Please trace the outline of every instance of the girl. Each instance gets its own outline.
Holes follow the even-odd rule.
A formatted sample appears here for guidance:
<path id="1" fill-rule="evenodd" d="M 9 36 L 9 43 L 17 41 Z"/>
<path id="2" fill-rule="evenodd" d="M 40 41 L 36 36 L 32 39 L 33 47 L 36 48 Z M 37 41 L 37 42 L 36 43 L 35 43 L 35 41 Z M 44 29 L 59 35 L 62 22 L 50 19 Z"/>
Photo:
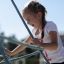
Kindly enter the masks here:
<path id="1" fill-rule="evenodd" d="M 35 38 L 33 41 L 32 39 L 29 35 L 29 37 L 26 41 L 26 44 L 28 41 L 28 44 L 32 44 L 40 46 L 44 48 L 44 51 L 43 51 L 46 57 L 49 61 L 49 62 L 55 64 L 53 63 L 57 63 L 62 64 L 64 61 L 64 50 L 61 39 L 60 39 L 56 25 L 56 24 L 50 21 L 47 22 L 46 18 L 45 17 L 45 16 L 47 12 L 44 6 L 37 2 L 33 1 L 29 3 L 27 7 L 24 8 L 23 12 L 23 16 L 29 25 L 33 26 L 34 27 L 33 34 Z M 23 45 L 20 45 L 18 46 L 12 51 L 8 51 L 8 53 L 10 56 L 14 56 L 15 55 L 21 51 L 22 51 L 27 47 Z"/>

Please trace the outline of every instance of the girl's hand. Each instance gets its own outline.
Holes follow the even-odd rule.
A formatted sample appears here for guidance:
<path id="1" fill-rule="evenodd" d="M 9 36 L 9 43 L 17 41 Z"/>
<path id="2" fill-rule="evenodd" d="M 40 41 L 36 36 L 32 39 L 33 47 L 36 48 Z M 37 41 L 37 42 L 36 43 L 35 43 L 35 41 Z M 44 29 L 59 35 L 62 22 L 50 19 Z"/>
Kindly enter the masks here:
<path id="1" fill-rule="evenodd" d="M 11 51 L 6 48 L 5 47 L 5 51 L 8 56 L 12 56 L 11 53 L 12 55 Z"/>
<path id="2" fill-rule="evenodd" d="M 34 43 L 32 44 L 37 45 L 41 45 L 42 43 L 40 39 L 34 38 L 33 41 Z"/>

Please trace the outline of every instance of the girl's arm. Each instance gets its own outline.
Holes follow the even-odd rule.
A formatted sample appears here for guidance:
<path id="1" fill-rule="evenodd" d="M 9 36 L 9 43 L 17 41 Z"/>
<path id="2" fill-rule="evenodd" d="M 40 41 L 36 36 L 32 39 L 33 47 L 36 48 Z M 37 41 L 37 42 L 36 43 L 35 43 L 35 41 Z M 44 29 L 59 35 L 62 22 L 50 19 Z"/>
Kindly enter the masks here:
<path id="1" fill-rule="evenodd" d="M 56 50 L 58 46 L 57 41 L 58 40 L 57 37 L 57 32 L 53 31 L 51 31 L 50 33 L 49 31 L 50 40 L 51 38 L 51 43 L 45 43 L 41 42 L 37 39 L 34 39 L 34 42 L 35 46 L 36 44 L 44 48 L 45 49 L 52 50 L 50 51 L 55 50 Z"/>
<path id="2" fill-rule="evenodd" d="M 18 45 L 15 49 L 11 51 L 7 50 L 6 51 L 9 56 L 14 56 L 25 49 L 27 46 L 23 45 Z M 31 44 L 32 43 L 32 39 L 29 35 L 29 38 L 25 40 L 26 43 Z"/>

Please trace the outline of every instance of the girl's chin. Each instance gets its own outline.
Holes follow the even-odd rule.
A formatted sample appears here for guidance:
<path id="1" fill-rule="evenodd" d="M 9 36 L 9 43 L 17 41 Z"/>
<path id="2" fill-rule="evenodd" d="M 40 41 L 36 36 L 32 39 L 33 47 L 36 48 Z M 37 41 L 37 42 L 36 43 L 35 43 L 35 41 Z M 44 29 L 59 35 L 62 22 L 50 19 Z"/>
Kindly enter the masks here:
<path id="1" fill-rule="evenodd" d="M 34 24 L 31 25 L 34 27 Z"/>

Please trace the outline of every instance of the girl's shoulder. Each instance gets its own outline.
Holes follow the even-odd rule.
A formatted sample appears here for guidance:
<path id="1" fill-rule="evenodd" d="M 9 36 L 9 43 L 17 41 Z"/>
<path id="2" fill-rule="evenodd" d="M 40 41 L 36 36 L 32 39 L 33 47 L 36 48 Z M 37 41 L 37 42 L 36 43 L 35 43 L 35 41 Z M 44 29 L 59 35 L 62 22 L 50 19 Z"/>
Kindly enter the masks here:
<path id="1" fill-rule="evenodd" d="M 44 29 L 48 31 L 48 32 L 53 31 L 57 31 L 57 27 L 55 23 L 51 21 L 47 21 L 47 23 Z"/>
<path id="2" fill-rule="evenodd" d="M 47 21 L 45 28 L 57 28 L 56 24 L 52 21 Z"/>
<path id="3" fill-rule="evenodd" d="M 47 24 L 45 25 L 50 26 L 56 25 L 55 26 L 57 25 L 52 21 L 47 21 Z"/>

